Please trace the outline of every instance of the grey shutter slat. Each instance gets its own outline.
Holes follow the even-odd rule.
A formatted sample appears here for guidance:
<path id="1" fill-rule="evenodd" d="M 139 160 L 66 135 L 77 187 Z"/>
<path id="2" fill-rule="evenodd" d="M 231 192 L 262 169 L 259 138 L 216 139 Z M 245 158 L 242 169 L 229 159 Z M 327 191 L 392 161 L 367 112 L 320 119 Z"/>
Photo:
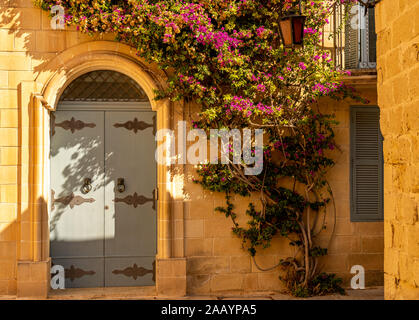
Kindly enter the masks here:
<path id="1" fill-rule="evenodd" d="M 361 106 L 359 107 L 351 107 L 351 221 L 379 221 L 383 220 L 383 167 L 382 138 L 379 123 L 379 107 Z"/>
<path id="2" fill-rule="evenodd" d="M 359 46 L 358 44 L 359 40 L 358 29 L 351 28 L 351 20 L 353 16 L 350 12 L 349 17 L 345 24 L 345 48 L 344 46 L 345 69 L 357 69 L 359 61 Z"/>

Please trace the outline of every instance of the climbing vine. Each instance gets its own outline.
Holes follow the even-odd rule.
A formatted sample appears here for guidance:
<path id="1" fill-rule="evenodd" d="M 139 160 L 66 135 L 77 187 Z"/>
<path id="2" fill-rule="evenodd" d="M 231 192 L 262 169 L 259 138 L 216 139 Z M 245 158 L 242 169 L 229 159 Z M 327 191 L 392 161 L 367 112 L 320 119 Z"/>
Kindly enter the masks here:
<path id="1" fill-rule="evenodd" d="M 66 9 L 65 23 L 85 33 L 114 33 L 118 40 L 137 49 L 137 54 L 149 62 L 155 63 L 168 74 L 167 89 L 156 92 L 156 99 L 196 101 L 202 106 L 199 120 L 192 123 L 194 127 L 206 130 L 251 128 L 264 130 L 263 167 L 259 175 L 244 175 L 245 163 L 233 163 L 231 159 L 235 150 L 230 148 L 230 161 L 226 164 L 204 164 L 198 167 L 196 182 L 206 189 L 224 193 L 227 205 L 215 209 L 232 220 L 234 233 L 242 240 L 243 246 L 253 258 L 260 248 L 269 246 L 274 236 L 279 235 L 288 239 L 290 245 L 297 248 L 295 256 L 280 261 L 280 265 L 285 271 L 282 279 L 293 295 L 304 296 L 341 291 L 339 279 L 318 271 L 318 258 L 327 254 L 327 249 L 316 244 L 316 237 L 325 227 L 326 206 L 333 205 L 333 196 L 325 174 L 334 164 L 331 155 L 337 147 L 334 138 L 333 126 L 337 124 L 332 115 L 321 113 L 318 107 L 322 96 L 339 100 L 347 98 L 359 99 L 353 91 L 340 82 L 343 72 L 336 70 L 329 52 L 321 47 L 322 28 L 326 23 L 335 2 L 349 5 L 353 0 L 302 0 L 302 11 L 307 17 L 304 33 L 304 48 L 283 48 L 279 31 L 279 19 L 297 8 L 298 0 L 129 0 L 125 1 L 97 0 L 36 0 L 36 5 L 48 11 L 58 3 Z M 245 197 L 257 194 L 258 203 L 250 203 L 246 212 L 249 219 L 247 225 L 240 225 L 237 220 L 237 213 L 232 201 L 234 195 Z"/>

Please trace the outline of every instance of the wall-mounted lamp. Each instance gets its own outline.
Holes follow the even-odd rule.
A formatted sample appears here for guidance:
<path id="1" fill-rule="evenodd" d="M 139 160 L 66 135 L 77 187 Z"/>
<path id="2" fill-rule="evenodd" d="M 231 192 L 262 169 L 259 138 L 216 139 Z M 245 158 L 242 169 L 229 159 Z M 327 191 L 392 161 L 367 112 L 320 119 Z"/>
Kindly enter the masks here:
<path id="1" fill-rule="evenodd" d="M 283 45 L 286 47 L 303 46 L 304 31 L 304 27 L 306 18 L 307 17 L 302 15 L 301 10 L 301 0 L 299 3 L 299 14 L 292 13 L 281 18 L 279 23 L 280 29 L 280 33 Z"/>

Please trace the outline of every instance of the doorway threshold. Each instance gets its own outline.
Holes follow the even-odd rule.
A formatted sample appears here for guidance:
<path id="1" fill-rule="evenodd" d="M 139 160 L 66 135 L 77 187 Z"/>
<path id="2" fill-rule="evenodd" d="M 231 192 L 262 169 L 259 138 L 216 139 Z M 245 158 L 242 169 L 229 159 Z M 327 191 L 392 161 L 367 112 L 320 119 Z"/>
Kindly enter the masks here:
<path id="1" fill-rule="evenodd" d="M 70 288 L 62 290 L 50 290 L 49 294 L 47 299 L 52 300 L 132 300 L 155 299 L 156 295 L 156 286 L 143 286 L 141 287 L 110 287 L 88 288 Z"/>

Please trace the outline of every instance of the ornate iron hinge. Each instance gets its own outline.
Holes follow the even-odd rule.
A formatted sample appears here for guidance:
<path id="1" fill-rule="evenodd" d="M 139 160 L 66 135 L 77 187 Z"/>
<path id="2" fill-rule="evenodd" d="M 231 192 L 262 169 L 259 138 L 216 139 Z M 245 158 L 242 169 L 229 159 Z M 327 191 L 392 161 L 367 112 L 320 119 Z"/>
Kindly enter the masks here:
<path id="1" fill-rule="evenodd" d="M 92 270 L 88 270 L 88 271 L 82 269 L 74 266 L 75 265 L 71 265 L 70 269 L 65 269 L 65 278 L 69 278 L 72 283 L 75 279 L 77 279 L 87 275 L 92 275 L 96 274 L 96 272 Z"/>
<path id="2" fill-rule="evenodd" d="M 138 195 L 136 192 L 132 195 L 129 195 L 123 198 L 116 198 L 115 197 L 114 202 L 123 202 L 127 204 L 127 205 L 131 205 L 135 208 L 148 202 L 152 202 L 152 208 L 155 209 L 156 202 L 155 200 L 155 196 L 154 189 L 152 193 L 153 198 L 148 198 L 142 195 Z"/>
<path id="3" fill-rule="evenodd" d="M 137 119 L 137 117 L 135 117 L 134 120 L 125 122 L 126 123 L 115 123 L 114 126 L 116 128 L 120 128 L 122 127 L 130 131 L 133 131 L 135 134 L 136 132 L 144 130 L 148 128 L 153 128 L 153 132 L 155 130 L 155 126 L 154 123 L 152 124 L 147 123 L 143 121 Z"/>
<path id="4" fill-rule="evenodd" d="M 155 283 L 155 260 L 152 265 L 152 269 L 148 269 L 141 266 L 139 268 L 135 262 L 132 267 L 126 267 L 125 269 L 119 270 L 121 269 L 116 269 L 112 271 L 113 274 L 118 275 L 125 275 L 123 276 L 134 278 L 132 279 L 137 280 L 137 278 L 142 277 L 148 274 L 152 274 L 152 279 Z"/>
<path id="5" fill-rule="evenodd" d="M 66 120 L 64 121 L 59 123 L 55 123 L 55 117 L 53 118 L 54 122 L 52 133 L 52 136 L 55 132 L 55 127 L 60 127 L 64 129 L 65 130 L 70 130 L 72 134 L 73 133 L 78 130 L 81 130 L 87 127 L 92 128 L 96 127 L 96 123 L 86 123 L 80 120 L 76 120 L 73 116 L 70 120 Z"/>
<path id="6" fill-rule="evenodd" d="M 80 196 L 76 196 L 72 193 L 66 196 L 63 196 L 59 198 L 55 198 L 55 192 L 52 188 L 51 191 L 51 210 L 55 210 L 55 203 L 60 203 L 65 207 L 69 205 L 71 209 L 84 203 L 91 203 L 95 202 L 95 198 L 84 198 Z"/>

